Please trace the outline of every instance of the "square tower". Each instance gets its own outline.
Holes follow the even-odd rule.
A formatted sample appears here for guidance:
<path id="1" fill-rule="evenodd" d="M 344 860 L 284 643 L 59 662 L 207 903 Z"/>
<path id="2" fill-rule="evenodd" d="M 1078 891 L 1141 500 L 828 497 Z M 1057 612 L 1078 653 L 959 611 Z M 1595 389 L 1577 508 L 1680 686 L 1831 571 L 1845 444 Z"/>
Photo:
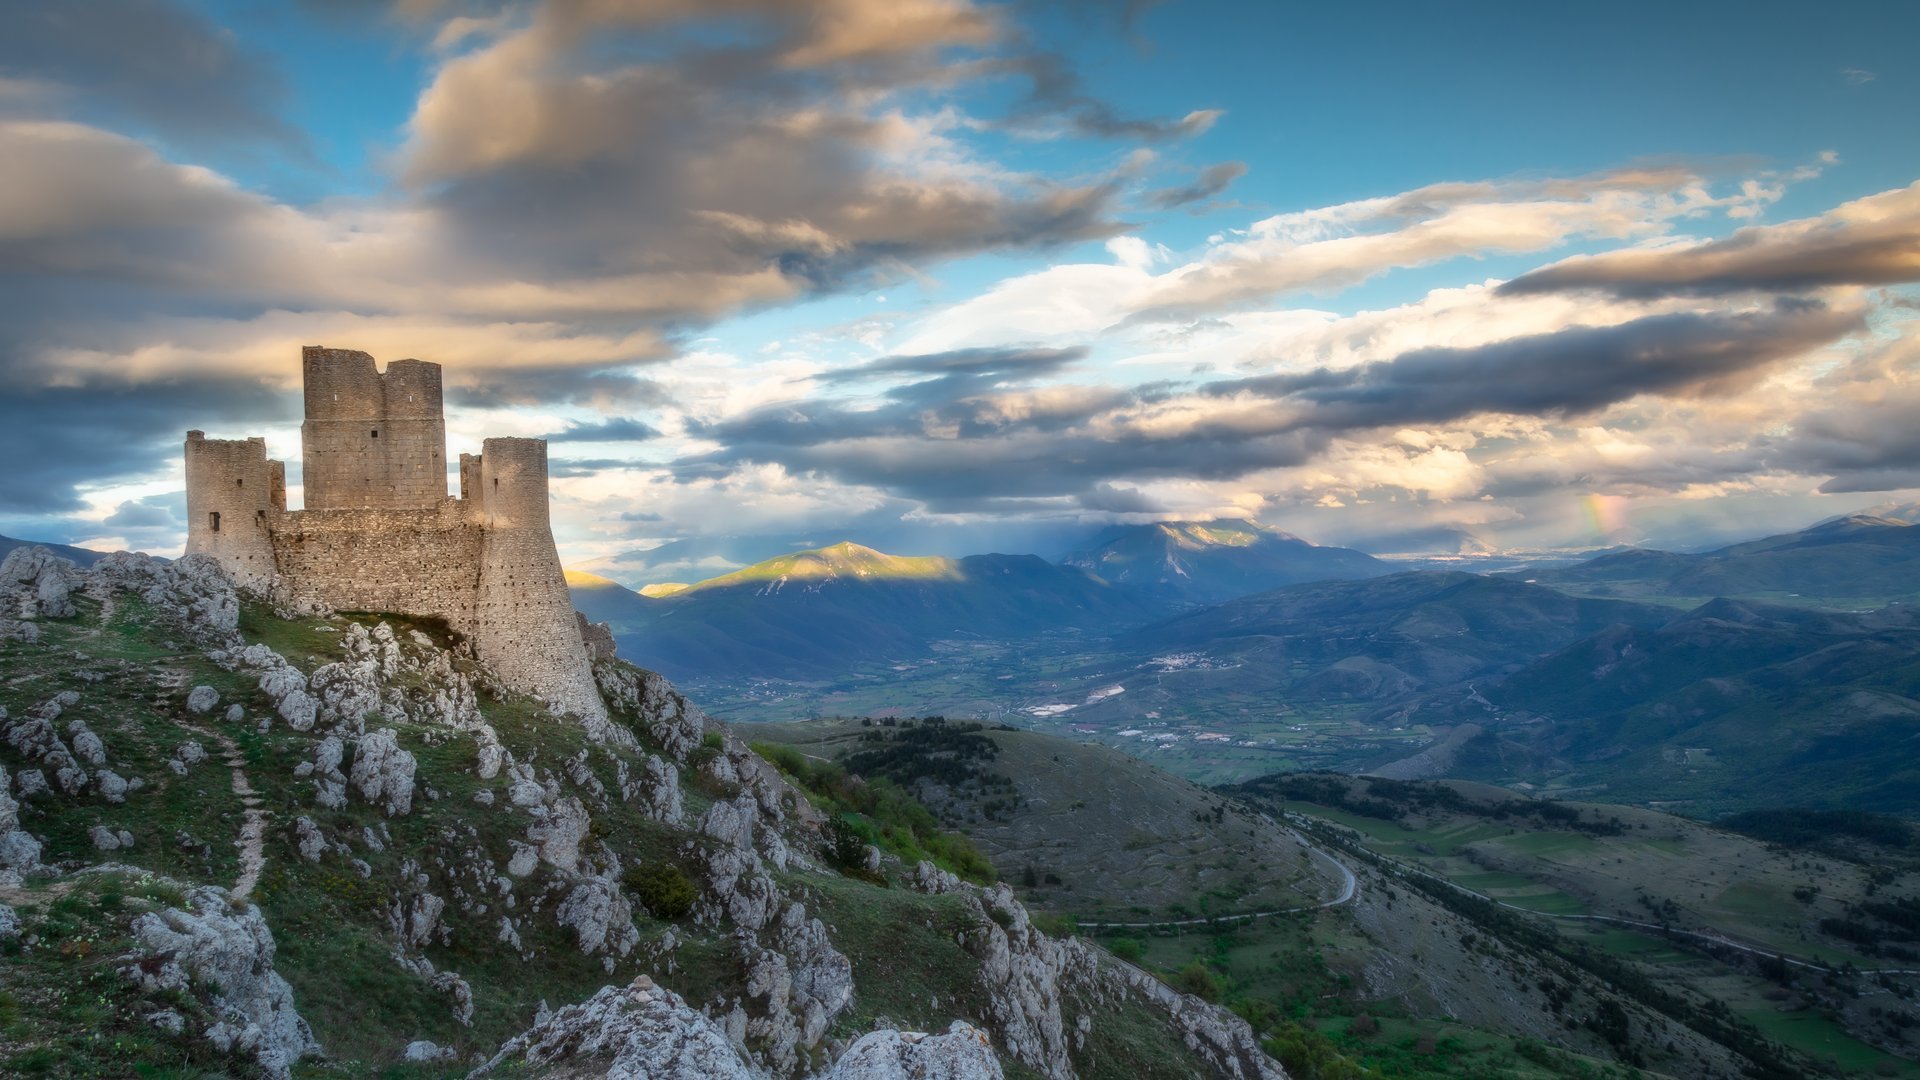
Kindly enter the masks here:
<path id="1" fill-rule="evenodd" d="M 369 354 L 361 351 L 310 346 L 303 348 L 305 419 L 302 427 L 304 506 L 311 510 L 354 508 L 428 509 L 447 499 L 445 439 L 441 365 L 412 359 L 393 361 L 382 374 Z"/>

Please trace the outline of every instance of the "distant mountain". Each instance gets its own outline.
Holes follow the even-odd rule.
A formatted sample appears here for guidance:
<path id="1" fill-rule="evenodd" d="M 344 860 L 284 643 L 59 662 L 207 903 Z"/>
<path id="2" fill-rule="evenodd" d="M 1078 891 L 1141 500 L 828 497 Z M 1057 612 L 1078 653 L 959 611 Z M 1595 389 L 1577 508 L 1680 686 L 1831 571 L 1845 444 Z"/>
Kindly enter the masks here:
<path id="1" fill-rule="evenodd" d="M 935 642 L 960 639 L 1018 640 L 1057 630 L 1103 630 L 1150 621 L 1165 611 L 1079 569 L 1051 564 L 1036 556 L 987 554 L 962 558 L 893 556 L 848 542 L 789 554 L 661 595 L 644 597 L 589 575 L 571 575 L 576 605 L 592 619 L 611 622 L 623 657 L 675 677 L 774 678 L 803 680 L 841 674 L 861 663 L 925 656 Z"/>
<path id="2" fill-rule="evenodd" d="M 1656 627 L 1612 627 L 1573 644 L 1484 689 L 1485 704 L 1461 707 L 1459 712 L 1493 728 L 1459 757 L 1460 775 L 1604 786 L 1612 799 L 1674 801 L 1698 817 L 1776 804 L 1861 809 L 1920 816 L 1920 611 L 1903 604 L 1859 614 L 1717 599 Z"/>
<path id="3" fill-rule="evenodd" d="M 1672 615 L 1662 608 L 1624 601 L 1581 598 L 1512 579 L 1457 572 L 1413 572 L 1366 580 L 1296 586 L 1242 598 L 1171 619 L 1117 638 L 1116 646 L 1142 658 L 1171 657 L 1162 667 L 1240 665 L 1235 691 L 1268 690 L 1287 698 L 1354 699 L 1387 702 L 1430 690 L 1503 674 L 1567 644 L 1614 625 L 1657 626 Z"/>
<path id="4" fill-rule="evenodd" d="M 1394 568 L 1357 550 L 1334 547 L 1321 547 L 1277 529 L 1244 519 L 1198 522 L 1171 522 L 1117 527 L 1099 536 L 1096 546 L 1069 556 L 1063 561 L 1118 585 L 1148 590 L 1189 602 L 1212 603 L 1283 586 L 1319 581 L 1366 578 L 1394 573 Z"/>
<path id="5" fill-rule="evenodd" d="M 17 539 L 0 535 L 0 560 L 16 548 L 39 546 L 45 547 L 59 556 L 72 560 L 78 565 L 84 567 L 91 566 L 108 553 L 90 549 L 49 542 Z"/>
<path id="6" fill-rule="evenodd" d="M 1704 598 L 1720 597 L 1793 598 L 1881 602 L 1920 594 L 1920 528 L 1895 518 L 1855 515 L 1824 522 L 1801 531 L 1738 544 L 1700 554 L 1682 554 L 1638 549 L 1606 555 L 1569 567 L 1522 572 L 1539 583 L 1595 595 Z"/>

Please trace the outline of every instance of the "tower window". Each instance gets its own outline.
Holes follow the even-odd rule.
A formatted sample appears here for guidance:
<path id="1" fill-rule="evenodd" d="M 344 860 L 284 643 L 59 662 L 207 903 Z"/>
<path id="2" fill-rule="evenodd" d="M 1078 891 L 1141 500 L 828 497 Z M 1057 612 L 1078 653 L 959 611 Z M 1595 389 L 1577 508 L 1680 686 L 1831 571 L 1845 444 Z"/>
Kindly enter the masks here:
<path id="1" fill-rule="evenodd" d="M 217 533 L 220 529 L 221 514 L 217 511 L 209 512 L 209 523 L 210 531 Z"/>
<path id="2" fill-rule="evenodd" d="M 244 483 L 243 478 L 236 478 L 236 488 L 243 487 Z"/>
<path id="3" fill-rule="evenodd" d="M 378 438 L 378 432 L 376 428 L 370 432 L 370 437 L 376 439 Z"/>

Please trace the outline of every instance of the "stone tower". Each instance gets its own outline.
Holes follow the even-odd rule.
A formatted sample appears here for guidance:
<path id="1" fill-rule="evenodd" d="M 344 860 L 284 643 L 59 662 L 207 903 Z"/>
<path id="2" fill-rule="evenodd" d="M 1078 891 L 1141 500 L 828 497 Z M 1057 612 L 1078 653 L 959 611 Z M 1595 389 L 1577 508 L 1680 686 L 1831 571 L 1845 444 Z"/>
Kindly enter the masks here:
<path id="1" fill-rule="evenodd" d="M 546 443 L 539 439 L 487 438 L 481 456 L 461 455 L 459 498 L 448 497 L 440 365 L 416 360 L 395 360 L 381 373 L 370 354 L 351 350 L 307 346 L 303 354 L 306 417 L 302 427 L 305 509 L 287 511 L 283 464 L 266 458 L 264 439 L 207 440 L 200 431 L 189 432 L 185 449 L 189 526 L 187 552 L 215 555 L 239 584 L 301 610 L 387 612 L 440 619 L 472 641 L 476 654 L 509 686 L 541 698 L 555 709 L 593 720 L 606 717 L 558 559 L 548 512 Z"/>

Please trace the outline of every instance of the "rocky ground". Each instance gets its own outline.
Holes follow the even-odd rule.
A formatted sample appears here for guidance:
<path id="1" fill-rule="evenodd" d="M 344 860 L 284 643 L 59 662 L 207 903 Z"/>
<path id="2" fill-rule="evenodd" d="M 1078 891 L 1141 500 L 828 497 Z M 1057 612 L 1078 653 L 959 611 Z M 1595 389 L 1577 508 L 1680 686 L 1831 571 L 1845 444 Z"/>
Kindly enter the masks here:
<path id="1" fill-rule="evenodd" d="M 1085 942 L 1042 934 L 1008 888 L 970 886 L 936 866 L 884 860 L 850 878 L 823 859 L 822 813 L 774 769 L 657 676 L 608 658 L 595 665 L 612 720 L 584 725 L 504 690 L 443 627 L 386 616 L 293 616 L 236 593 L 211 561 L 117 554 L 84 571 L 41 549 L 17 550 L 0 567 L 0 972 L 0 1074 L 131 1076 L 135 1064 L 190 1075 L 756 1077 L 1195 1076 L 1282 1077 L 1245 1021 L 1149 979 Z"/>

